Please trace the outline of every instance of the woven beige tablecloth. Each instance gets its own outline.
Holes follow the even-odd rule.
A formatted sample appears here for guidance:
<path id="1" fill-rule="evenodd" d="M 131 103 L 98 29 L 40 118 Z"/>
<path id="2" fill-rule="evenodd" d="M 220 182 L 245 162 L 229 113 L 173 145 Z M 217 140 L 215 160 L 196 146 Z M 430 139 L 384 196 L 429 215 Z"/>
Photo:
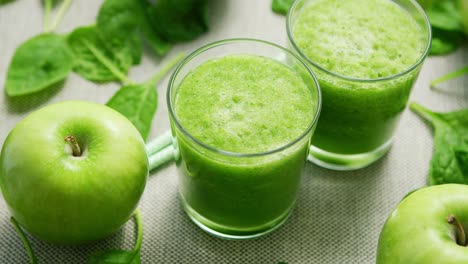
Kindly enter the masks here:
<path id="1" fill-rule="evenodd" d="M 433 144 L 431 128 L 407 109 L 403 114 L 391 151 L 381 160 L 367 168 L 350 172 L 339 172 L 327 170 L 311 164 L 307 164 L 297 204 L 290 219 L 278 230 L 270 235 L 251 241 L 227 241 L 210 236 L 194 225 L 183 212 L 178 199 L 176 169 L 173 164 L 151 173 L 140 206 L 144 223 L 144 240 L 142 250 L 142 263 L 277 263 L 281 261 L 289 263 L 374 263 L 379 233 L 387 216 L 407 192 L 426 184 Z M 96 85 L 74 74 L 70 75 L 63 87 L 48 96 L 41 95 L 32 97 L 26 101 L 15 101 L 6 98 L 3 89 L 6 71 L 15 47 L 27 39 L 40 32 L 42 25 L 42 8 L 39 0 L 18 0 L 0 7 L 0 112 L 0 145 L 17 122 L 33 111 L 47 104 L 72 99 L 81 99 L 104 104 L 118 88 L 117 84 Z M 285 18 L 271 13 L 269 0 L 217 0 L 212 2 L 211 16 L 212 20 L 210 32 L 189 43 L 178 45 L 162 60 L 146 52 L 142 64 L 131 69 L 130 78 L 136 81 L 144 81 L 157 71 L 162 62 L 181 51 L 191 51 L 200 46 L 216 40 L 235 37 L 249 37 L 263 39 L 283 45 L 286 43 Z M 468 77 L 463 77 L 440 86 L 441 91 L 429 90 L 429 80 L 468 64 L 468 46 L 448 56 L 428 58 L 412 93 L 411 99 L 435 110 L 448 111 L 468 106 Z M 134 225 L 129 221 L 121 231 L 106 240 L 81 247 L 52 246 L 32 238 L 32 245 L 38 256 L 40 263 L 84 263 L 88 255 L 97 250 L 109 248 L 132 248 L 134 241 Z M 0 263 L 27 263 L 28 259 L 20 240 L 9 223 L 9 211 L 0 195 Z M 73 2 L 67 14 L 58 28 L 58 32 L 68 32 L 78 26 L 93 23 L 101 1 L 79 0 Z M 167 78 L 157 88 L 159 95 L 159 107 L 152 126 L 151 137 L 160 135 L 169 128 L 165 98 Z"/>

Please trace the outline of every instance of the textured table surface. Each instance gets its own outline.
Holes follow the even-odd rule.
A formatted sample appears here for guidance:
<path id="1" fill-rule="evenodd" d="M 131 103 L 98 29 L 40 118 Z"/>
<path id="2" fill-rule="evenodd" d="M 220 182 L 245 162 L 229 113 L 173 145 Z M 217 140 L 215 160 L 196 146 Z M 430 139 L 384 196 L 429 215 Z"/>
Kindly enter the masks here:
<path id="1" fill-rule="evenodd" d="M 173 164 L 151 173 L 140 206 L 144 223 L 144 239 L 142 253 L 142 263 L 277 263 L 281 261 L 292 263 L 374 263 L 378 236 L 387 216 L 407 192 L 426 184 L 429 164 L 433 146 L 431 129 L 414 114 L 407 109 L 403 114 L 392 149 L 384 158 L 367 168 L 350 172 L 337 172 L 323 169 L 312 164 L 306 166 L 297 204 L 291 217 L 282 228 L 267 236 L 251 241 L 226 241 L 208 235 L 193 224 L 183 212 L 178 199 L 176 170 Z M 3 89 L 6 71 L 15 47 L 41 30 L 42 22 L 42 8 L 39 0 L 18 0 L 0 7 L 0 86 L 0 145 L 17 122 L 33 111 L 47 104 L 72 99 L 81 99 L 104 104 L 118 88 L 118 84 L 97 85 L 87 81 L 74 74 L 70 75 L 64 86 L 50 95 L 39 94 L 25 100 L 17 101 L 6 98 Z M 131 69 L 130 78 L 137 81 L 145 80 L 158 70 L 162 62 L 181 51 L 191 51 L 200 46 L 216 40 L 235 37 L 249 37 L 262 39 L 284 45 L 286 41 L 285 18 L 274 14 L 270 10 L 270 0 L 217 0 L 212 2 L 211 16 L 212 20 L 210 32 L 191 42 L 176 46 L 162 61 L 147 52 L 141 64 Z M 448 111 L 468 106 L 468 78 L 464 77 L 442 85 L 439 91 L 429 90 L 429 81 L 438 76 L 466 65 L 468 61 L 468 46 L 448 56 L 427 58 L 410 99 L 435 110 Z M 41 263 L 84 263 L 87 255 L 99 249 L 114 248 L 132 248 L 134 241 L 134 225 L 129 221 L 121 231 L 106 240 L 79 247 L 65 247 L 49 245 L 32 238 L 32 243 Z M 20 240 L 9 224 L 9 211 L 0 195 L 0 263 L 27 263 L 28 259 Z M 75 0 L 58 28 L 58 32 L 68 32 L 78 26 L 93 23 L 101 1 Z M 159 105 L 150 136 L 155 137 L 168 130 L 169 126 L 165 97 L 167 78 L 157 88 L 159 95 Z"/>

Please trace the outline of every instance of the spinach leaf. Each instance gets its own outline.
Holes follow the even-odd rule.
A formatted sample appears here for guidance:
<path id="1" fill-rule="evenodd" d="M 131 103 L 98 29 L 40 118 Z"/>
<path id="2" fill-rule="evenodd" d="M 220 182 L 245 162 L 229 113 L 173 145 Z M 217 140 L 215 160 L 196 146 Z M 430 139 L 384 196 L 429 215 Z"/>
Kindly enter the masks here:
<path id="1" fill-rule="evenodd" d="M 145 0 L 138 0 L 142 13 L 140 23 L 140 30 L 142 34 L 152 49 L 158 56 L 162 56 L 166 54 L 169 50 L 172 45 L 168 41 L 164 40 L 161 36 L 159 36 L 155 29 L 156 25 L 153 26 L 151 19 L 151 5 Z"/>
<path id="2" fill-rule="evenodd" d="M 152 78 L 148 82 L 141 84 L 136 84 L 124 86 L 116 92 L 112 98 L 108 101 L 106 105 L 121 113 L 129 119 L 139 131 L 143 138 L 146 140 L 150 131 L 153 118 L 157 108 L 157 93 L 155 89 L 156 84 L 166 75 L 168 71 L 174 67 L 182 58 L 185 54 L 180 54 L 170 61 Z"/>
<path id="3" fill-rule="evenodd" d="M 14 54 L 6 76 L 6 92 L 8 96 L 19 96 L 37 92 L 65 79 L 71 71 L 74 64 L 74 56 L 67 44 L 64 37 L 56 34 L 46 33 L 34 37 L 25 42 L 18 47 Z"/>
<path id="4" fill-rule="evenodd" d="M 438 113 L 429 110 L 416 103 L 411 103 L 410 108 L 421 117 L 431 123 L 435 130 L 434 149 L 433 156 L 431 162 L 429 176 L 429 181 L 430 185 L 444 184 L 449 183 L 455 183 L 468 184 L 468 109 L 464 109 L 457 111 L 446 113 Z"/>
<path id="5" fill-rule="evenodd" d="M 113 81 L 120 81 L 126 83 L 132 83 L 126 76 L 127 71 L 132 65 L 134 61 L 134 56 L 129 46 L 119 42 L 107 42 L 101 35 L 98 29 L 94 26 L 76 28 L 68 37 L 68 43 L 75 54 L 77 61 L 73 70 L 82 77 L 92 81 L 100 82 Z"/>
<path id="6" fill-rule="evenodd" d="M 142 57 L 143 53 L 142 44 L 143 46 L 142 40 L 137 34 L 133 34 L 128 37 L 128 46 L 130 50 L 132 58 L 133 64 L 136 65 L 140 64 L 141 62 Z"/>
<path id="7" fill-rule="evenodd" d="M 465 33 L 468 37 L 468 0 L 459 0 L 460 10 L 461 15 L 463 24 L 464 24 Z"/>
<path id="8" fill-rule="evenodd" d="M 468 174 L 468 149 L 466 149 L 456 148 L 454 152 L 457 159 L 457 161 L 463 175 L 467 176 Z"/>
<path id="9" fill-rule="evenodd" d="M 431 0 L 417 0 L 417 1 L 421 7 L 425 10 L 429 9 L 432 4 L 433 1 Z"/>
<path id="10" fill-rule="evenodd" d="M 431 47 L 429 53 L 431 55 L 443 55 L 448 54 L 456 50 L 463 42 L 464 37 L 462 33 L 458 32 L 449 31 L 441 30 L 437 28 L 432 28 L 432 40 Z"/>
<path id="11" fill-rule="evenodd" d="M 272 3 L 272 11 L 278 14 L 286 15 L 290 7 L 294 1 L 295 0 L 273 0 Z"/>
<path id="12" fill-rule="evenodd" d="M 439 1 L 434 1 L 430 8 L 426 12 L 432 27 L 437 28 L 442 30 L 453 31 L 464 32 L 464 29 L 461 12 L 460 12 L 457 1 L 453 0 L 437 0 Z"/>
<path id="13" fill-rule="evenodd" d="M 171 43 L 191 40 L 208 31 L 208 13 L 207 0 L 158 0 L 148 10 L 150 19 L 158 36 L 162 39 Z"/>
<path id="14" fill-rule="evenodd" d="M 142 52 L 142 44 L 141 39 L 138 35 L 138 26 L 139 28 L 142 14 L 138 1 L 132 0 L 106 0 L 101 6 L 97 18 L 97 22 L 96 26 L 104 39 L 108 42 L 110 42 L 112 46 L 127 46 L 131 51 L 133 59 L 133 64 L 138 64 L 141 62 Z"/>
<path id="15" fill-rule="evenodd" d="M 168 52 L 172 45 L 168 42 L 164 40 L 159 36 L 157 34 L 149 22 L 148 23 L 144 22 L 146 23 L 142 23 L 142 25 L 141 29 L 142 33 L 149 45 L 156 54 L 156 55 L 161 56 L 165 55 Z"/>
<path id="16" fill-rule="evenodd" d="M 465 38 L 465 29 L 463 24 L 462 9 L 462 0 L 458 1 L 452 0 L 441 0 L 437 1 L 433 1 L 432 4 L 427 6 L 425 10 L 428 16 L 432 29 L 432 43 L 429 55 L 442 55 L 450 53 L 456 50 L 462 43 Z"/>
<path id="17" fill-rule="evenodd" d="M 148 11 L 152 6 L 145 0 L 106 0 L 99 10 L 97 21 L 97 26 L 105 39 L 115 42 L 120 42 L 128 46 L 133 53 L 134 64 L 139 64 L 142 53 L 142 43 L 140 34 L 144 36 L 147 41 L 156 54 L 161 56 L 167 53 L 171 45 L 162 39 L 157 33 L 150 20 Z"/>
<path id="18" fill-rule="evenodd" d="M 134 249 L 130 251 L 120 250 L 115 249 L 106 251 L 98 252 L 94 254 L 88 259 L 87 264 L 140 264 L 141 262 L 140 258 L 140 254 L 143 236 L 143 228 L 140 211 L 137 209 L 134 214 L 136 222 L 137 234 L 137 240 Z"/>
<path id="19" fill-rule="evenodd" d="M 167 53 L 173 43 L 190 40 L 200 35 L 208 30 L 207 7 L 207 0 L 159 0 L 153 4 L 146 0 L 106 0 L 100 9 L 97 19 L 97 27 L 105 39 L 113 44 L 120 44 L 128 46 L 133 52 L 135 65 L 139 63 L 141 56 L 141 41 L 140 34 L 144 36 L 149 45 L 157 55 L 161 56 Z"/>
<path id="20" fill-rule="evenodd" d="M 136 0 L 105 0 L 101 6 L 98 13 L 96 24 L 103 36 L 108 40 L 112 40 L 116 38 L 120 40 L 123 39 L 128 38 L 129 34 L 135 33 L 139 25 L 140 15 L 140 10 Z"/>
<path id="21" fill-rule="evenodd" d="M 144 83 L 146 84 L 141 84 L 129 85 L 121 87 L 106 104 L 108 106 L 116 110 L 128 118 L 139 131 L 145 141 L 148 136 L 150 131 L 151 125 L 157 106 L 157 93 L 154 86 Z"/>
<path id="22" fill-rule="evenodd" d="M 6 4 L 12 2 L 16 0 L 0 0 L 0 5 Z"/>

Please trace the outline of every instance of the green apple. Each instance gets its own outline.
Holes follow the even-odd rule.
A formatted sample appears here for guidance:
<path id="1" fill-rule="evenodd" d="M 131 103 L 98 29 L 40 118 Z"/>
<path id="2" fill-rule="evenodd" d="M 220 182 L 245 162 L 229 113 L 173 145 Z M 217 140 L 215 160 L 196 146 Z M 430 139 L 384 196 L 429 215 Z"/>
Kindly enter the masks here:
<path id="1" fill-rule="evenodd" d="M 44 241 L 61 244 L 77 244 L 104 238 L 119 229 L 132 215 L 144 190 L 148 173 L 148 161 L 143 140 L 136 128 L 121 114 L 103 105 L 80 101 L 68 101 L 45 107 L 33 113 L 17 124 L 5 140 L 0 157 L 0 186 L 5 200 L 14 218 L 29 232 Z"/>
<path id="2" fill-rule="evenodd" d="M 447 184 L 428 187 L 417 190 L 403 199 L 387 220 L 380 235 L 377 254 L 377 264 L 455 264 L 468 263 L 468 249 L 466 245 L 466 235 L 464 229 L 468 228 L 468 186 L 459 184 Z"/>

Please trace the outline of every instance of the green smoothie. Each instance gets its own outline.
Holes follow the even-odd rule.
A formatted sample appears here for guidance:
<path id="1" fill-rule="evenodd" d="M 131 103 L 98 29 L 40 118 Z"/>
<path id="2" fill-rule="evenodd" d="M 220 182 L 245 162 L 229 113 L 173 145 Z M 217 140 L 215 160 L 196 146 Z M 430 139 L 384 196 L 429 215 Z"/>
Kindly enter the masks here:
<path id="1" fill-rule="evenodd" d="M 225 234 L 238 235 L 257 233 L 271 228 L 286 218 L 294 203 L 301 175 L 308 151 L 309 137 L 300 137 L 309 130 L 316 111 L 318 102 L 312 91 L 300 75 L 287 66 L 269 58 L 253 55 L 232 55 L 224 57 L 208 60 L 188 73 L 177 88 L 174 105 L 175 115 L 186 132 L 208 148 L 196 143 L 173 124 L 181 157 L 177 164 L 180 174 L 179 183 L 181 196 L 186 210 L 192 218 L 211 229 Z M 297 142 L 282 150 L 267 154 L 260 154 L 284 147 L 299 138 Z"/>
<path id="2" fill-rule="evenodd" d="M 427 31 L 408 12 L 392 1 L 384 0 L 317 0 L 307 1 L 297 14 L 295 21 L 291 27 L 294 40 L 301 53 L 314 63 L 313 68 L 319 80 L 323 98 L 322 112 L 311 145 L 328 152 L 347 155 L 371 152 L 390 141 L 400 115 L 405 108 L 410 92 L 419 72 L 420 65 L 400 76 L 393 78 L 387 78 L 407 71 L 421 59 L 427 47 L 428 39 Z"/>

